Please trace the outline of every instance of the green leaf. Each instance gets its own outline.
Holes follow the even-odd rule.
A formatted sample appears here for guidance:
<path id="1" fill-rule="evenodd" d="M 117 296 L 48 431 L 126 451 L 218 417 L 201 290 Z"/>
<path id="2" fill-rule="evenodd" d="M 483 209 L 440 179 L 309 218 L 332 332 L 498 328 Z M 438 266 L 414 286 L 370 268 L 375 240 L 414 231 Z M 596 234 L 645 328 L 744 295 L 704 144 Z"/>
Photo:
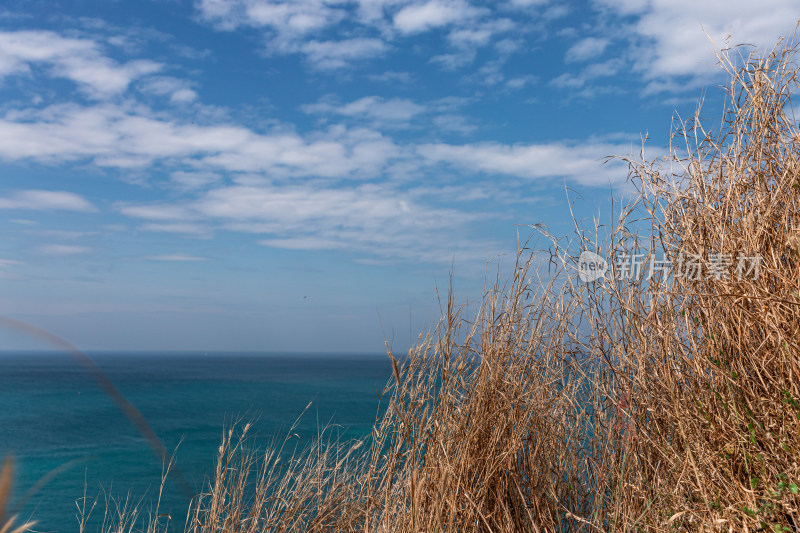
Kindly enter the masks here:
<path id="1" fill-rule="evenodd" d="M 793 483 L 792 482 L 789 486 L 791 492 L 796 495 L 798 494 L 798 488 L 797 484 Z"/>

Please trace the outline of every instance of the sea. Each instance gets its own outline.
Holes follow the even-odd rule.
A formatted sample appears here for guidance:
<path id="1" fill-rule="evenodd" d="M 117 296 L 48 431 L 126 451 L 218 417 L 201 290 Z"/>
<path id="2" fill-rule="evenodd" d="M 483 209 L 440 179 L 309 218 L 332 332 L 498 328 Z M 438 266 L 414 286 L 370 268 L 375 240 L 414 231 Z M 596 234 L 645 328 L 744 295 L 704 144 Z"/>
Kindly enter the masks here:
<path id="1" fill-rule="evenodd" d="M 391 365 L 386 354 L 365 355 L 280 353 L 92 353 L 88 354 L 109 381 L 139 411 L 158 438 L 174 456 L 177 468 L 195 494 L 209 485 L 223 431 L 252 423 L 250 443 L 262 450 L 291 432 L 301 446 L 312 443 L 323 429 L 343 440 L 368 437 L 381 408 L 380 395 L 391 376 Z M 149 441 L 100 386 L 96 378 L 70 354 L 57 352 L 0 352 L 0 458 L 13 457 L 15 474 L 10 509 L 18 514 L 17 521 L 36 520 L 35 532 L 80 532 L 81 505 L 84 515 L 97 503 L 86 522 L 85 533 L 100 530 L 104 512 L 112 513 L 125 504 L 138 506 L 145 515 L 153 510 L 162 478 L 163 461 L 152 449 Z M 181 532 L 190 499 L 183 484 L 168 478 L 158 512 L 173 518 Z"/>

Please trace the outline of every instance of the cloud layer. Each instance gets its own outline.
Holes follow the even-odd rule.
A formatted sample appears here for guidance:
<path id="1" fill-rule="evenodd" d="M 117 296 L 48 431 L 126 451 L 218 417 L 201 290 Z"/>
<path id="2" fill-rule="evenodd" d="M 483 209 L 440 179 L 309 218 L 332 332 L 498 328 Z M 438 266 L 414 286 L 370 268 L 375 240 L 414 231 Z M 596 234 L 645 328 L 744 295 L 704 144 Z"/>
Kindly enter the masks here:
<path id="1" fill-rule="evenodd" d="M 569 11 L 544 0 L 481 3 L 464 0 L 198 0 L 194 6 L 197 21 L 219 31 L 256 33 L 266 55 L 303 56 L 306 66 L 325 75 L 405 50 L 415 62 L 422 58 L 427 68 L 461 72 L 458 82 L 472 90 L 436 98 L 363 89 L 347 96 L 331 93 L 296 106 L 309 123 L 302 126 L 273 118 L 258 128 L 227 118 L 226 113 L 203 115 L 201 84 L 177 75 L 171 65 L 148 58 L 133 57 L 111 38 L 91 37 L 88 31 L 59 33 L 47 30 L 0 31 L 0 83 L 54 81 L 70 83 L 75 93 L 29 104 L 17 101 L 0 108 L 0 159 L 7 165 L 37 164 L 83 168 L 170 191 L 168 196 L 137 201 L 107 199 L 112 210 L 127 217 L 142 231 L 198 238 L 229 231 L 251 236 L 254 242 L 279 248 L 341 250 L 362 255 L 445 261 L 453 251 L 470 254 L 492 247 L 488 238 L 453 238 L 500 215 L 475 203 L 524 201 L 517 193 L 565 183 L 597 188 L 624 181 L 627 168 L 617 160 L 601 165 L 606 156 L 630 154 L 632 136 L 574 139 L 503 142 L 481 131 L 481 117 L 468 114 L 469 105 L 524 90 L 534 99 L 547 90 L 589 94 L 593 86 L 623 75 L 639 76 L 641 90 L 679 92 L 710 79 L 711 47 L 700 27 L 721 44 L 727 32 L 758 45 L 771 41 L 793 14 L 793 4 L 784 0 L 769 0 L 766 6 L 690 3 L 593 0 L 590 16 L 598 24 L 560 28 L 561 35 L 572 37 L 563 50 L 561 70 L 544 84 L 536 64 L 521 72 L 515 59 L 535 49 L 553 21 L 563 21 Z M 65 185 L 54 190 L 23 188 L 0 191 L 0 210 L 99 212 L 94 204 Z M 414 74 L 392 69 L 364 76 L 375 83 L 413 85 Z M 61 255 L 86 253 L 89 246 L 47 244 L 40 252 Z M 196 256 L 175 253 L 147 256 L 159 261 L 188 261 Z"/>
<path id="2" fill-rule="evenodd" d="M 120 94 L 127 89 L 131 82 L 143 76 L 157 72 L 164 66 L 159 63 L 149 60 L 136 60 L 120 64 L 106 56 L 98 42 L 89 39 L 64 37 L 51 31 L 24 31 L 6 32 L 0 31 L 0 79 L 10 75 L 29 75 L 34 68 L 41 66 L 48 70 L 52 76 L 65 78 L 75 82 L 82 91 L 92 98 L 101 99 Z"/>
<path id="3" fill-rule="evenodd" d="M 5 194 L 0 193 L 0 209 L 29 210 L 59 210 L 89 212 L 98 211 L 92 204 L 82 197 L 74 193 L 63 191 L 39 190 L 22 190 L 9 192 Z"/>

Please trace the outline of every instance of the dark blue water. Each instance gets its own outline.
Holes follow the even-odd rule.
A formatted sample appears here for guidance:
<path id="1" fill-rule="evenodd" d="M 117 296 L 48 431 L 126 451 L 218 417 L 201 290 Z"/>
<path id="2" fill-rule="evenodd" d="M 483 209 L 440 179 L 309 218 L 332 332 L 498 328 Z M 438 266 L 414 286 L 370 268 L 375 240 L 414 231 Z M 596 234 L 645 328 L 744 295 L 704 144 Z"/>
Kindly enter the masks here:
<path id="1" fill-rule="evenodd" d="M 256 442 L 262 446 L 285 433 L 310 402 L 314 402 L 295 430 L 305 442 L 311 442 L 320 428 L 333 422 L 342 438 L 359 438 L 370 433 L 379 404 L 376 392 L 384 387 L 392 373 L 386 356 L 238 354 L 97 354 L 90 354 L 112 383 L 138 408 L 169 451 L 179 445 L 175 463 L 194 490 L 200 490 L 212 472 L 223 429 L 236 419 L 255 420 Z M 84 495 L 103 498 L 104 493 L 123 501 L 128 494 L 146 510 L 158 491 L 163 466 L 144 437 L 73 358 L 65 354 L 0 354 L 0 455 L 13 454 L 16 460 L 15 497 L 16 501 L 41 478 L 61 467 L 62 471 L 35 493 L 21 510 L 21 518 L 37 519 L 36 531 L 78 531 L 75 501 Z M 187 502 L 177 483 L 168 481 L 160 512 L 168 512 L 182 524 Z"/>

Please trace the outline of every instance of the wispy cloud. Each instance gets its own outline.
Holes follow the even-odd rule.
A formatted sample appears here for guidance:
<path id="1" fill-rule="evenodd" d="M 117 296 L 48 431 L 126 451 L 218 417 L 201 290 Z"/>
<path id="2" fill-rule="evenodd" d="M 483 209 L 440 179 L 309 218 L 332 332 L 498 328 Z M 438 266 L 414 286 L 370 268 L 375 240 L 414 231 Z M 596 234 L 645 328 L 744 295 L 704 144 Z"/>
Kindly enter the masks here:
<path id="1" fill-rule="evenodd" d="M 241 26 L 267 27 L 279 34 L 284 39 L 298 35 L 303 35 L 335 23 L 342 18 L 344 10 L 320 0 L 201 0 L 197 4 L 197 8 L 202 18 L 224 29 L 234 29 Z"/>
<path id="2" fill-rule="evenodd" d="M 467 135 L 475 132 L 478 128 L 478 126 L 465 116 L 456 114 L 443 114 L 433 118 L 433 122 L 438 129 L 444 132 L 449 132 L 458 133 L 462 135 Z"/>
<path id="3" fill-rule="evenodd" d="M 339 249 L 379 256 L 414 258 L 439 254 L 443 259 L 456 252 L 462 252 L 474 246 L 468 239 L 458 242 L 453 241 L 451 231 L 486 216 L 422 203 L 413 195 L 385 185 L 364 185 L 350 189 L 335 189 L 310 186 L 278 187 L 270 186 L 256 187 L 234 186 L 218 188 L 178 205 L 123 205 L 118 208 L 125 215 L 156 223 L 192 224 L 200 222 L 226 230 L 265 236 L 258 242 L 275 247 L 298 249 Z"/>
<path id="4" fill-rule="evenodd" d="M 222 176 L 217 173 L 206 171 L 189 171 L 179 170 L 171 173 L 170 177 L 172 182 L 179 188 L 187 190 L 200 188 L 208 186 L 218 182 L 222 180 Z"/>
<path id="5" fill-rule="evenodd" d="M 453 253 L 484 254 L 491 248 L 489 241 L 469 231 L 494 214 L 474 206 L 489 199 L 504 203 L 520 202 L 519 195 L 492 192 L 476 185 L 484 174 L 510 182 L 567 182 L 595 186 L 622 181 L 627 174 L 624 164 L 600 165 L 604 156 L 627 153 L 631 148 L 623 143 L 584 141 L 513 144 L 488 141 L 462 144 L 413 140 L 398 128 L 427 126 L 426 138 L 440 140 L 439 134 L 474 134 L 478 121 L 464 113 L 479 96 L 465 96 L 416 101 L 406 96 L 366 95 L 348 99 L 333 95 L 299 107 L 303 112 L 323 119 L 306 129 L 272 119 L 266 127 L 248 127 L 224 117 L 210 116 L 196 123 L 184 115 L 186 107 L 165 106 L 162 98 L 8 108 L 0 116 L 0 158 L 8 162 L 80 165 L 105 171 L 129 171 L 160 176 L 147 184 L 170 191 L 168 199 L 115 203 L 116 211 L 137 221 L 137 230 L 180 235 L 189 238 L 210 238 L 224 231 L 250 234 L 262 245 L 295 249 L 335 249 L 370 257 L 447 261 Z M 464 0 L 416 2 L 388 1 L 370 15 L 349 4 L 306 2 L 301 5 L 255 0 L 236 9 L 237 2 L 199 4 L 217 13 L 223 27 L 253 26 L 272 31 L 272 47 L 304 47 L 306 57 L 320 69 L 337 68 L 359 57 L 388 52 L 394 39 L 427 31 L 442 31 L 444 46 L 456 56 L 469 57 L 480 47 L 489 47 L 495 57 L 484 62 L 477 72 L 485 85 L 518 90 L 536 81 L 536 76 L 520 73 L 511 79 L 502 71 L 520 43 L 497 37 L 512 31 L 516 24 L 507 18 L 509 11 L 472 6 Z M 90 212 L 97 208 L 73 192 L 29 190 L 0 195 L 0 209 L 65 209 Z M 130 97 L 164 96 L 174 103 L 201 105 L 193 83 L 166 75 L 140 75 Z M 378 37 L 331 38 L 332 33 L 319 34 L 320 28 L 334 28 L 347 17 L 378 32 Z M 618 63 L 586 65 L 581 78 L 563 84 L 578 87 L 619 67 Z M 47 244 L 38 249 L 44 253 L 66 255 L 90 252 L 88 247 Z M 150 260 L 191 260 L 192 254 L 147 255 Z M 314 8 L 332 15 L 323 21 L 309 16 Z M 589 60 L 593 53 L 574 49 L 573 56 Z M 289 30 L 278 29 L 276 20 L 291 21 Z M 80 43 L 99 54 L 100 48 L 81 38 Z M 438 178 L 458 174 L 459 185 Z"/>
<path id="6" fill-rule="evenodd" d="M 400 122 L 405 123 L 426 112 L 427 108 L 406 98 L 385 98 L 378 96 L 367 96 L 346 104 L 340 104 L 329 98 L 314 104 L 309 104 L 302 107 L 303 111 L 310 114 L 320 114 L 335 115 L 365 119 L 382 123 L 393 123 Z"/>
<path id="7" fill-rule="evenodd" d="M 33 66 L 43 65 L 49 69 L 50 75 L 65 78 L 75 82 L 89 97 L 103 99 L 124 92 L 132 81 L 143 76 L 156 72 L 162 68 L 162 64 L 148 60 L 135 60 L 121 65 L 105 55 L 97 42 L 90 39 L 68 38 L 49 31 L 0 32 L 0 79 L 13 75 L 31 76 Z"/>
<path id="8" fill-rule="evenodd" d="M 422 33 L 434 31 L 446 32 L 446 39 L 453 51 L 437 55 L 437 62 L 449 67 L 469 63 L 477 48 L 489 45 L 496 37 L 513 29 L 516 25 L 507 15 L 506 5 L 479 5 L 467 0 L 358 0 L 354 2 L 329 2 L 321 0 L 199 0 L 195 5 L 200 19 L 223 31 L 231 31 L 241 27 L 260 28 L 266 33 L 267 45 L 264 51 L 269 54 L 304 54 L 312 67 L 326 70 L 343 68 L 364 60 L 384 55 L 403 39 L 411 39 Z M 535 7 L 531 4 L 526 6 L 514 6 L 525 11 Z"/>
<path id="9" fill-rule="evenodd" d="M 22 262 L 14 260 L 0 259 L 0 279 L 15 279 L 19 277 L 18 275 L 13 272 L 15 266 L 23 264 Z"/>
<path id="10" fill-rule="evenodd" d="M 7 159 L 70 160 L 88 158 L 101 167 L 149 167 L 158 163 L 191 165 L 198 172 L 196 185 L 213 183 L 215 172 L 222 170 L 236 173 L 267 172 L 273 179 L 298 177 L 364 179 L 385 175 L 394 163 L 419 167 L 420 161 L 413 158 L 415 150 L 428 161 L 472 162 L 477 169 L 521 176 L 567 176 L 581 183 L 591 183 L 589 166 L 596 166 L 602 157 L 627 151 L 628 146 L 554 143 L 524 146 L 486 143 L 475 145 L 424 144 L 419 146 L 398 144 L 389 137 L 372 129 L 337 126 L 303 136 L 285 131 L 259 134 L 243 127 L 185 124 L 145 115 L 134 115 L 119 106 L 83 107 L 71 106 L 49 108 L 32 116 L 41 117 L 39 122 L 0 121 L 0 156 Z M 397 120 L 406 119 L 421 112 L 422 106 L 403 99 L 388 100 L 369 97 L 337 107 L 328 103 L 311 104 L 309 111 Z M 89 205 L 71 196 L 27 193 L 7 198 L 0 206 L 12 207 L 57 205 L 74 209 L 90 209 Z M 463 100 L 453 101 L 442 100 L 426 104 L 449 119 L 450 129 L 469 131 L 469 122 L 453 121 L 451 109 L 463 104 Z M 191 183 L 192 172 L 182 170 L 175 176 Z M 438 122 L 441 127 L 448 127 L 448 119 Z M 582 171 L 571 170 L 579 165 Z"/>
<path id="11" fill-rule="evenodd" d="M 342 68 L 357 60 L 369 59 L 383 54 L 388 48 L 387 44 L 382 40 L 374 38 L 353 38 L 336 41 L 332 40 L 324 41 L 313 40 L 300 46 L 296 50 L 303 52 L 315 67 L 326 70 Z M 293 47 L 286 47 L 292 50 Z"/>
<path id="12" fill-rule="evenodd" d="M 603 54 L 606 48 L 610 43 L 609 39 L 593 37 L 588 37 L 577 42 L 567 50 L 565 58 L 566 62 L 576 62 L 591 59 Z"/>
<path id="13" fill-rule="evenodd" d="M 343 20 L 354 16 L 355 12 L 344 3 L 338 5 L 320 0 L 200 0 L 196 5 L 200 18 L 223 30 L 233 30 L 241 26 L 263 28 L 269 33 L 267 52 L 283 54 L 303 53 L 314 67 L 322 69 L 334 69 L 344 67 L 353 61 L 371 58 L 381 54 L 388 48 L 382 39 L 374 37 L 346 37 L 322 40 L 313 36 L 332 26 L 336 26 Z"/>
<path id="14" fill-rule="evenodd" d="M 795 0 L 767 0 L 757 3 L 745 0 L 734 0 L 727 2 L 700 2 L 689 0 L 656 0 L 645 2 L 637 0 L 594 0 L 595 7 L 617 20 L 631 21 L 612 25 L 608 29 L 627 41 L 627 56 L 635 69 L 650 81 L 649 92 L 666 90 L 683 92 L 715 79 L 721 72 L 714 68 L 714 53 L 718 47 L 724 47 L 731 36 L 729 44 L 747 43 L 758 47 L 773 46 L 776 36 L 794 29 L 790 26 L 799 18 Z"/>
<path id="15" fill-rule="evenodd" d="M 0 209 L 46 210 L 59 210 L 93 212 L 98 210 L 93 205 L 81 196 L 70 192 L 62 191 L 36 190 L 22 190 L 20 191 L 13 191 L 0 196 Z"/>
<path id="16" fill-rule="evenodd" d="M 404 71 L 394 71 L 390 70 L 379 74 L 371 74 L 367 75 L 369 80 L 390 83 L 410 84 L 414 78 L 411 73 Z"/>
<path id="17" fill-rule="evenodd" d="M 31 110 L 24 115 L 0 118 L 0 158 L 10 161 L 31 159 L 47 162 L 60 162 L 87 159 L 100 167 L 145 168 L 159 161 L 166 162 L 192 158 L 194 165 L 202 164 L 206 170 L 221 169 L 244 172 L 269 170 L 275 177 L 306 176 L 353 177 L 376 174 L 399 151 L 391 140 L 377 132 L 361 129 L 336 128 L 304 138 L 297 134 L 284 131 L 265 134 L 258 134 L 242 126 L 189 124 L 141 112 L 141 107 L 134 111 L 121 106 L 107 105 L 84 107 L 73 105 L 52 106 L 41 110 Z"/>
<path id="18" fill-rule="evenodd" d="M 196 100 L 198 96 L 196 92 L 188 81 L 177 78 L 165 76 L 154 76 L 143 79 L 140 84 L 143 91 L 156 95 L 169 97 L 171 102 L 177 104 L 184 104 L 192 102 Z"/>
<path id="19" fill-rule="evenodd" d="M 503 145 L 495 143 L 483 143 L 463 145 L 435 144 L 422 145 L 418 149 L 419 154 L 432 164 L 443 163 L 469 171 L 477 171 L 492 174 L 502 174 L 529 179 L 549 179 L 558 178 L 586 185 L 602 186 L 612 183 L 620 183 L 627 178 L 627 165 L 620 161 L 613 160 L 604 166 L 600 164 L 609 156 L 629 154 L 633 145 L 598 143 L 588 143 L 572 144 L 554 142 L 532 145 Z"/>
<path id="20" fill-rule="evenodd" d="M 473 20 L 485 13 L 485 9 L 477 8 L 462 0 L 430 0 L 426 2 L 405 6 L 393 16 L 393 25 L 403 33 L 419 33 L 434 28 L 440 27 L 467 20 Z"/>
<path id="21" fill-rule="evenodd" d="M 608 78 L 616 75 L 625 66 L 625 62 L 619 58 L 613 58 L 602 62 L 594 63 L 589 64 L 578 73 L 564 73 L 551 80 L 550 84 L 556 87 L 574 89 L 581 89 L 591 82 L 603 78 Z"/>

